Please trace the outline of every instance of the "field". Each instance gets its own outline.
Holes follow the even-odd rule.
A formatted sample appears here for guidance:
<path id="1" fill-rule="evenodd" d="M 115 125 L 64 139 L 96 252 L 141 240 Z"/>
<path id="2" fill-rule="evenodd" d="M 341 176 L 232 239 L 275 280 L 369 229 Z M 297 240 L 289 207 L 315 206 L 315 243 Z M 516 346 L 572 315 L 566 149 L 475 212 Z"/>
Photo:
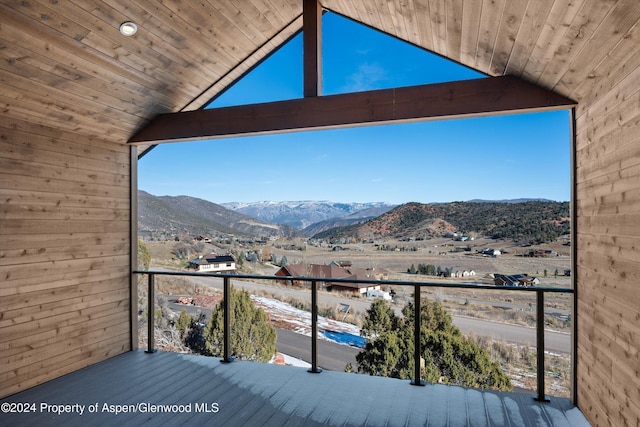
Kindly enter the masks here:
<path id="1" fill-rule="evenodd" d="M 559 242 L 541 247 L 518 247 L 509 242 L 498 242 L 488 239 L 479 239 L 469 242 L 457 242 L 450 239 L 436 239 L 416 242 L 385 241 L 384 246 L 395 250 L 380 250 L 380 244 L 350 244 L 340 245 L 341 250 L 336 250 L 332 247 L 319 247 L 298 242 L 296 246 L 305 248 L 301 250 L 278 249 L 290 246 L 290 242 L 274 242 L 270 245 L 252 248 L 231 246 L 225 247 L 206 246 L 205 251 L 216 251 L 220 253 L 228 250 L 239 251 L 254 250 L 275 255 L 279 261 L 284 256 L 289 264 L 304 263 L 326 264 L 343 260 L 351 262 L 353 267 L 384 274 L 389 280 L 443 282 L 475 282 L 493 284 L 490 273 L 513 274 L 525 273 L 538 278 L 541 286 L 558 287 L 571 287 L 571 278 L 563 275 L 565 271 L 570 269 L 570 247 Z M 522 324 L 533 325 L 534 319 L 528 312 L 535 308 L 535 293 L 475 290 L 471 291 L 437 288 L 423 291 L 424 295 L 442 302 L 452 313 Z M 167 241 L 163 242 L 148 242 L 147 246 L 151 254 L 153 268 L 179 268 L 185 265 L 184 260 L 178 260 L 170 253 L 176 242 Z M 570 312 L 572 297 L 565 294 L 547 294 L 545 303 L 547 307 L 556 309 L 558 315 L 549 317 L 546 322 L 554 329 L 568 329 L 568 323 L 559 321 Z M 430 264 L 455 271 L 474 271 L 476 276 L 465 278 L 445 278 L 407 273 L 408 268 L 421 264 Z M 244 272 L 263 274 L 275 274 L 275 267 L 258 263 L 244 262 Z M 534 249 L 546 249 L 555 251 L 559 255 L 552 257 L 526 257 L 522 255 Z M 481 256 L 478 251 L 487 247 L 501 250 L 503 254 L 496 257 Z M 470 251 L 456 252 L 456 247 L 469 246 Z M 399 296 L 411 291 L 404 289 L 395 289 Z"/>
<path id="2" fill-rule="evenodd" d="M 498 242 L 488 239 L 480 239 L 469 242 L 457 242 L 450 239 L 433 239 L 433 240 L 413 242 L 393 241 L 384 241 L 386 247 L 397 247 L 399 250 L 379 250 L 375 244 L 365 244 L 339 245 L 344 249 L 338 251 L 308 246 L 306 251 L 297 254 L 285 253 L 291 261 L 326 263 L 338 259 L 346 259 L 353 262 L 354 267 L 385 269 L 391 273 L 405 273 L 411 264 L 425 263 L 463 270 L 473 270 L 479 275 L 494 273 L 512 274 L 525 273 L 541 276 L 546 269 L 551 276 L 556 268 L 561 272 L 570 267 L 569 247 L 558 243 L 543 246 L 547 249 L 554 250 L 561 256 L 542 258 L 532 258 L 521 256 L 531 250 L 541 247 L 518 247 L 509 242 Z M 494 258 L 476 254 L 483 248 L 500 249 L 504 254 Z M 457 247 L 470 247 L 468 252 L 454 252 Z"/>
<path id="3" fill-rule="evenodd" d="M 296 246 L 305 248 L 301 250 L 280 249 L 290 246 L 290 242 L 274 242 L 270 245 L 252 248 L 238 246 L 216 247 L 208 244 L 204 252 L 213 251 L 219 252 L 256 250 L 264 254 L 274 254 L 279 261 L 285 255 L 289 264 L 300 263 L 328 264 L 333 261 L 346 260 L 351 262 L 354 268 L 367 269 L 385 273 L 388 279 L 406 281 L 479 282 L 492 283 L 489 274 L 497 273 L 508 274 L 526 273 L 539 278 L 541 286 L 560 287 L 571 287 L 571 278 L 564 276 L 564 271 L 570 269 L 570 248 L 560 242 L 542 247 L 517 247 L 507 242 L 496 242 L 492 240 L 475 240 L 471 242 L 456 242 L 449 239 L 441 239 L 417 242 L 387 241 L 383 244 L 395 250 L 379 250 L 380 246 L 372 244 L 344 244 L 338 252 L 331 247 L 318 247 L 298 242 Z M 535 293 L 480 290 L 465 290 L 434 288 L 423 290 L 422 296 L 440 301 L 450 313 L 528 326 L 535 325 Z M 476 339 L 496 357 L 500 358 L 515 384 L 530 389 L 535 386 L 535 358 L 533 349 L 477 337 Z M 547 294 L 545 298 L 546 313 L 545 318 L 546 328 L 569 332 L 571 327 L 570 317 L 572 298 L 570 294 Z M 550 395 L 568 396 L 570 360 L 568 355 L 548 355 L 548 375 L 552 375 Z M 147 246 L 151 254 L 151 268 L 181 269 L 186 261 L 177 259 L 170 253 L 176 241 L 148 242 Z M 454 270 L 474 270 L 477 276 L 468 278 L 447 279 L 407 273 L 412 264 L 430 264 Z M 241 272 L 273 275 L 277 268 L 268 264 L 245 262 Z M 521 256 L 532 249 L 549 249 L 557 252 L 559 256 L 534 258 Z M 478 255 L 477 251 L 485 247 L 500 249 L 504 253 L 496 258 Z M 410 299 L 411 290 L 403 287 L 394 290 L 400 298 Z M 456 252 L 456 246 L 471 246 L 471 251 Z M 184 293 L 176 288 L 175 293 Z"/>

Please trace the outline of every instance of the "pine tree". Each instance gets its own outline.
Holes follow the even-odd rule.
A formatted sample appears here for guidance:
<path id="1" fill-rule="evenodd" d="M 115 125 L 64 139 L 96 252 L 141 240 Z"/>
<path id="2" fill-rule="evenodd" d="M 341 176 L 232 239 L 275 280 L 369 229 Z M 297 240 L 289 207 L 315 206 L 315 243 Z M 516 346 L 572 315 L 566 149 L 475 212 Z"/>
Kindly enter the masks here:
<path id="1" fill-rule="evenodd" d="M 175 324 L 176 329 L 178 330 L 182 337 L 184 337 L 188 331 L 189 328 L 192 320 L 185 309 L 183 309 L 180 314 L 180 315 Z"/>
<path id="2" fill-rule="evenodd" d="M 148 270 L 149 268 L 151 257 L 150 253 L 147 247 L 143 241 L 138 240 L 138 250 L 137 254 L 138 264 L 138 269 L 143 270 Z"/>
<path id="3" fill-rule="evenodd" d="M 276 343 L 277 337 L 275 329 L 269 322 L 266 313 L 261 309 L 256 307 L 251 300 L 249 293 L 245 290 L 237 290 L 231 286 L 230 291 L 230 300 L 231 352 L 237 359 L 268 362 L 276 352 Z M 206 348 L 209 354 L 219 357 L 223 355 L 223 334 L 224 330 L 223 301 L 213 311 L 210 319 L 204 331 L 204 335 L 206 342 Z"/>
<path id="4" fill-rule="evenodd" d="M 421 306 L 421 329 L 420 333 L 421 351 L 421 377 L 431 382 L 443 382 L 457 385 L 504 390 L 511 390 L 512 386 L 509 379 L 503 372 L 499 363 L 491 360 L 489 354 L 473 342 L 463 337 L 459 329 L 453 325 L 452 318 L 439 303 L 423 300 Z M 414 339 L 413 334 L 414 316 L 412 304 L 406 306 L 403 312 L 404 318 L 397 317 L 384 301 L 378 300 L 369 309 L 363 325 L 362 335 L 368 337 L 365 349 L 356 355 L 359 372 L 382 376 L 407 379 L 412 377 L 414 369 Z"/>
<path id="5" fill-rule="evenodd" d="M 373 338 L 385 332 L 394 331 L 397 329 L 397 320 L 391 308 L 382 299 L 378 298 L 371 305 L 367 311 L 367 315 L 364 320 L 362 325 L 360 335 L 366 338 Z"/>

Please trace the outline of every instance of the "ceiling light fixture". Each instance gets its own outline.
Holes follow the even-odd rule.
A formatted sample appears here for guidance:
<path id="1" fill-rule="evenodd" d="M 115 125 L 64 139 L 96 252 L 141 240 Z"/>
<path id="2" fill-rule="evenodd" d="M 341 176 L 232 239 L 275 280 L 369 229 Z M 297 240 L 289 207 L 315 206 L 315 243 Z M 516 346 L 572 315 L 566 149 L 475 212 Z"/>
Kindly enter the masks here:
<path id="1" fill-rule="evenodd" d="M 137 31 L 137 25 L 131 21 L 127 21 L 122 23 L 119 28 L 121 34 L 125 36 L 133 36 Z"/>

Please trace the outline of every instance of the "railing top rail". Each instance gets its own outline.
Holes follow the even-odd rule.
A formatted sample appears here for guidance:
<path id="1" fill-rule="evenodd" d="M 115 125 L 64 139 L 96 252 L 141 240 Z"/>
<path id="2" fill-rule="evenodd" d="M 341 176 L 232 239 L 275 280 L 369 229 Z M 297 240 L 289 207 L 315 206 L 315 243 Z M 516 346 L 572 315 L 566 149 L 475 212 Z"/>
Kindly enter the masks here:
<path id="1" fill-rule="evenodd" d="M 348 283 L 381 285 L 435 287 L 447 288 L 502 291 L 537 292 L 539 291 L 553 293 L 574 293 L 574 289 L 568 288 L 541 286 L 522 287 L 489 285 L 485 284 L 446 282 L 412 281 L 386 280 L 339 278 L 316 277 L 304 276 L 287 276 L 244 274 L 216 273 L 188 272 L 182 272 L 155 270 L 133 270 L 132 273 L 137 274 L 167 275 L 174 276 L 211 277 L 229 277 L 239 279 L 289 280 L 326 282 L 335 283 Z"/>

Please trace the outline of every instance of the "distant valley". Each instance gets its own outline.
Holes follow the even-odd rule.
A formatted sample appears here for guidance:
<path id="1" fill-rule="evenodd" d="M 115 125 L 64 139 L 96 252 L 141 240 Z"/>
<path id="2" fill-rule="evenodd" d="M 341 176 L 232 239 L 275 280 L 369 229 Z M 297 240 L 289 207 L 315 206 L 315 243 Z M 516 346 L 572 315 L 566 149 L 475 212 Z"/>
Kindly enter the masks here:
<path id="1" fill-rule="evenodd" d="M 232 235 L 255 239 L 272 237 L 303 238 L 310 237 L 332 241 L 382 239 L 386 238 L 407 239 L 412 238 L 423 239 L 443 236 L 454 233 L 467 233 L 499 239 L 509 239 L 535 243 L 551 241 L 570 231 L 569 203 L 527 199 L 496 201 L 476 200 L 478 201 L 424 204 L 412 202 L 397 206 L 382 202 L 362 203 L 338 203 L 323 201 L 234 203 L 217 204 L 189 196 L 155 196 L 139 190 L 139 234 L 160 239 L 178 235 L 221 237 Z"/>
<path id="2" fill-rule="evenodd" d="M 306 237 L 335 227 L 359 223 L 377 217 L 395 206 L 383 202 L 365 203 L 338 203 L 323 201 L 232 203 L 218 204 L 190 196 L 155 196 L 139 189 L 138 196 L 138 228 L 141 235 L 161 237 L 184 234 L 189 235 L 225 236 L 236 235 L 249 238 L 280 237 Z"/>
<path id="3" fill-rule="evenodd" d="M 327 201 L 285 201 L 281 202 L 263 201 L 262 202 L 244 203 L 237 202 L 220 204 L 225 208 L 269 222 L 289 225 L 298 229 L 303 230 L 310 226 L 326 220 L 334 220 L 342 218 L 348 218 L 347 222 L 352 223 L 357 221 L 376 217 L 394 208 L 395 205 L 383 202 L 359 203 L 338 203 Z M 340 225 L 349 225 L 344 223 Z"/>

